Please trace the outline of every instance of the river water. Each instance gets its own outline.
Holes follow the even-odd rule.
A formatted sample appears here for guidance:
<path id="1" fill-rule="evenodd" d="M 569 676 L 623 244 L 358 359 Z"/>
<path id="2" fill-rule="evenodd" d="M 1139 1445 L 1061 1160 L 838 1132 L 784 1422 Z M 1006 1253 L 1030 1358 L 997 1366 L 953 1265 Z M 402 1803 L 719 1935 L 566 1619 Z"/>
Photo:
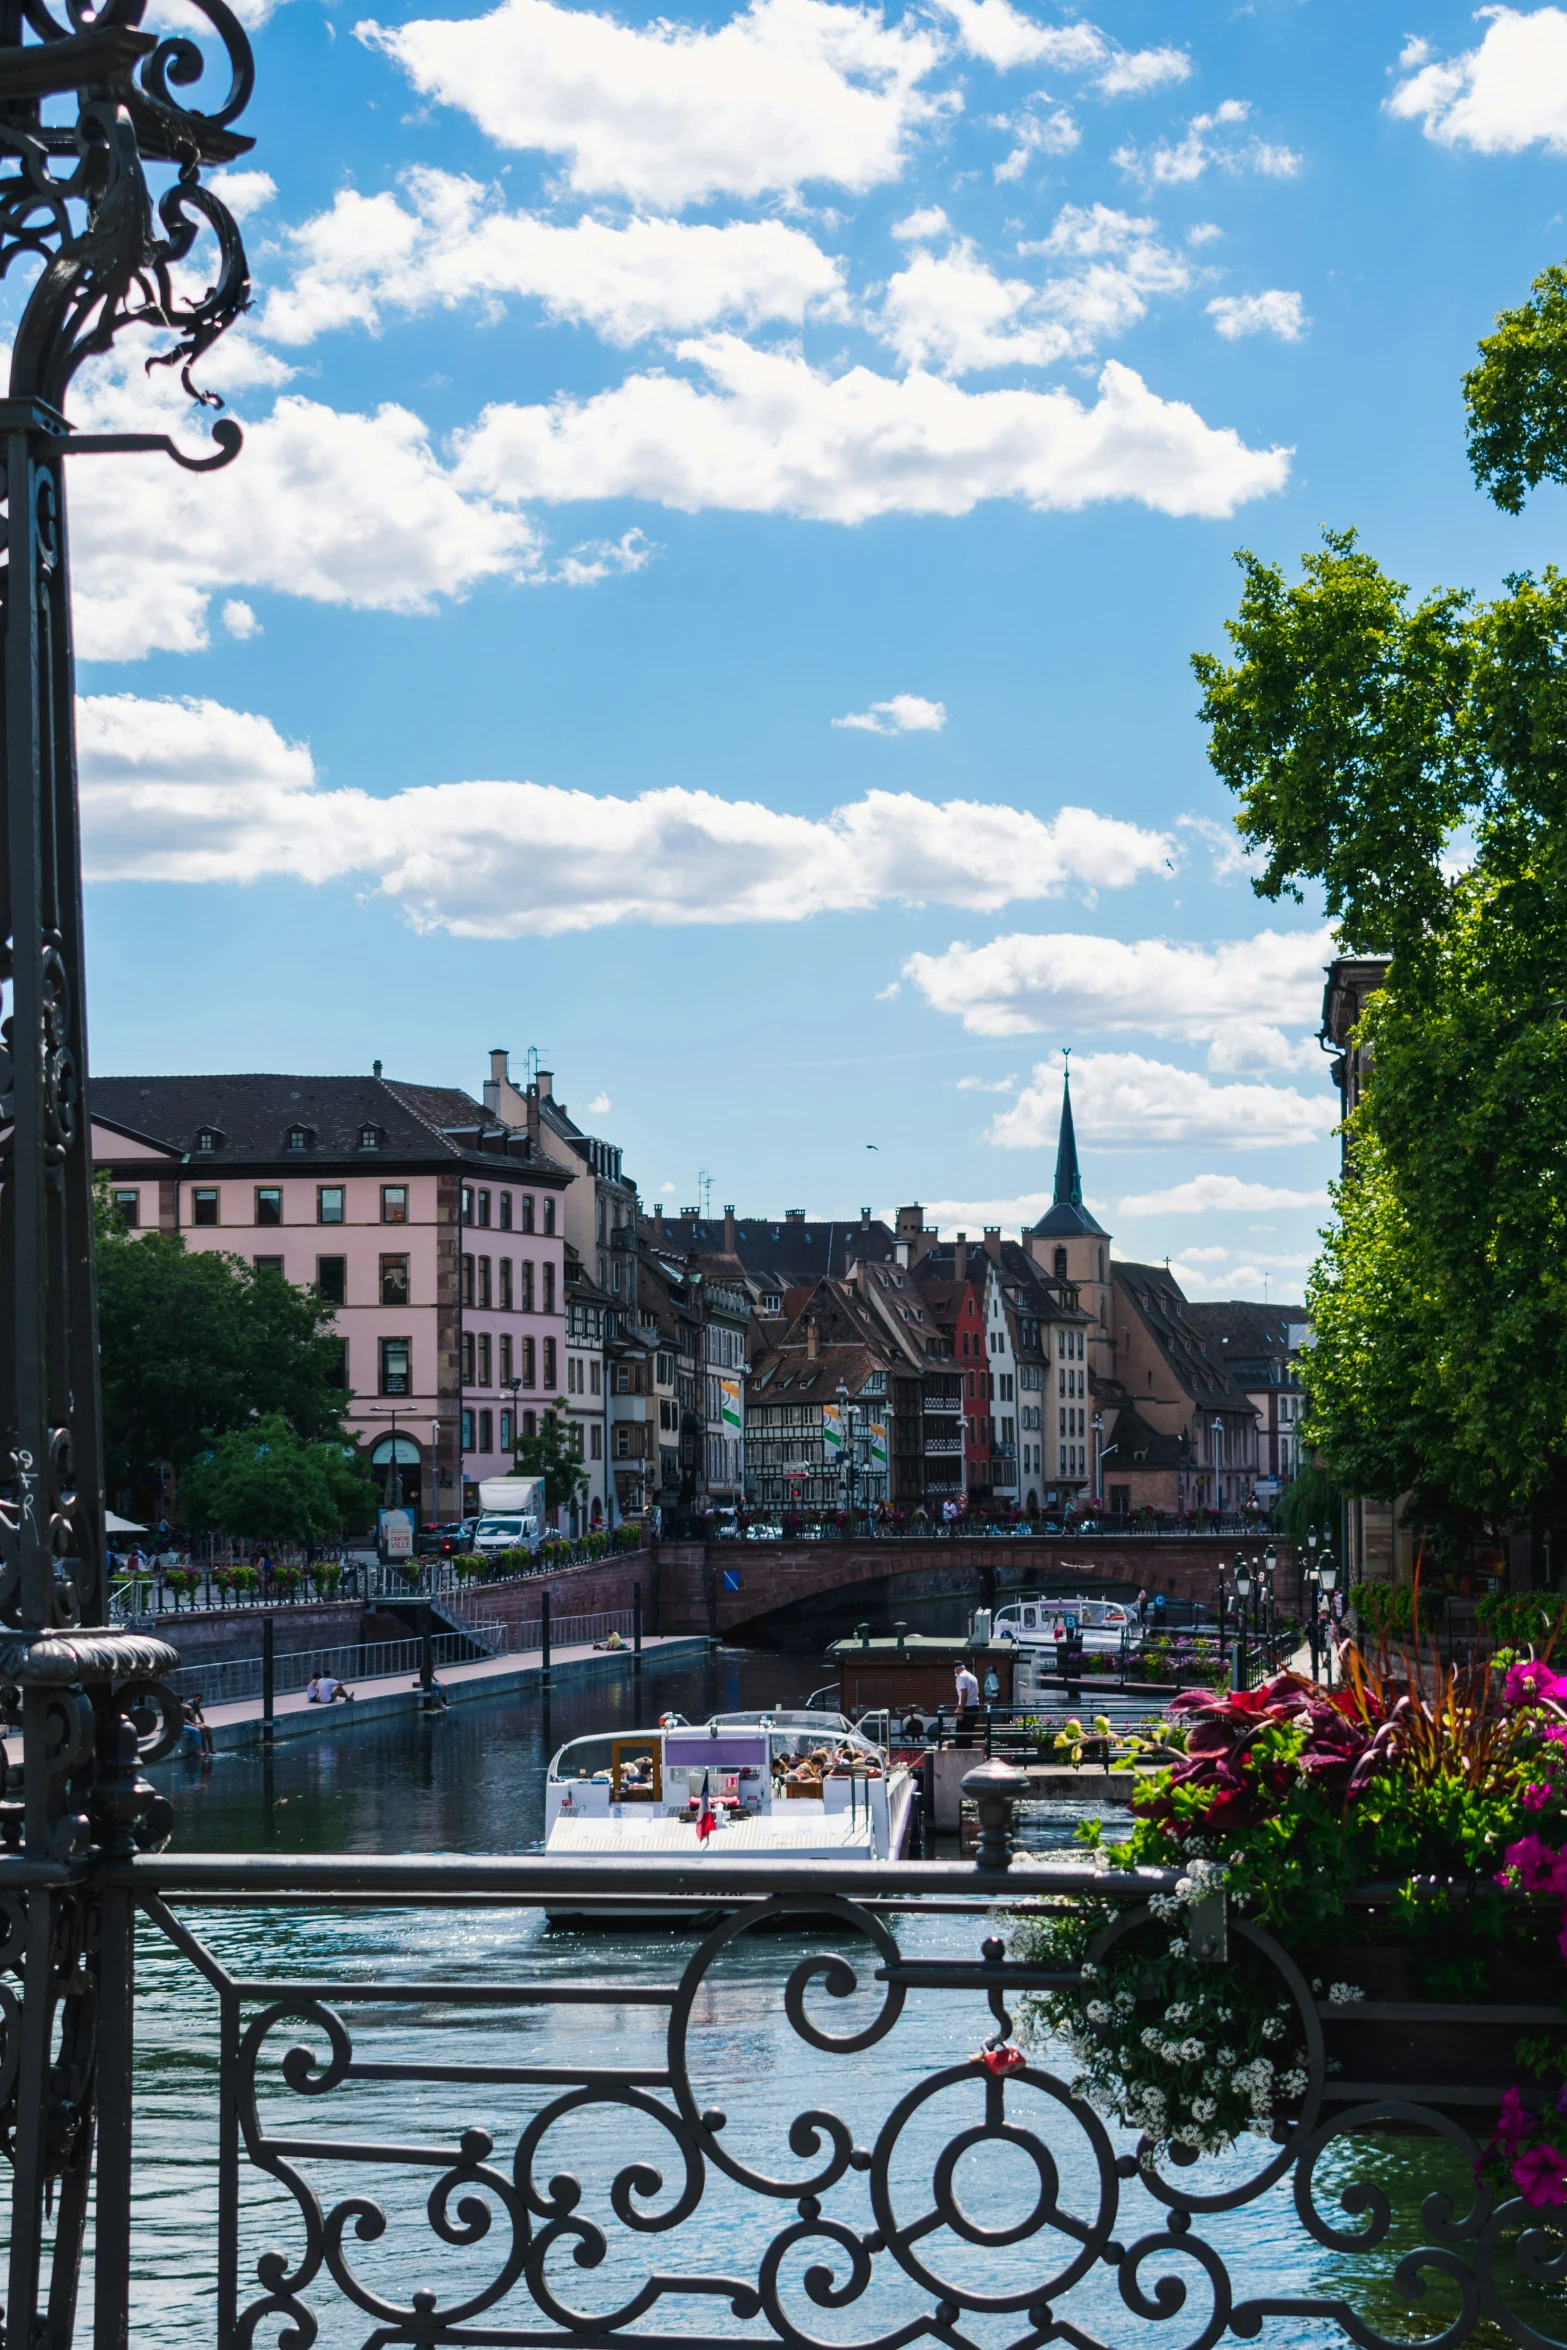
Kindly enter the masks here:
<path id="1" fill-rule="evenodd" d="M 262 2126 L 313 2151 L 242 2166 L 241 2307 L 265 2297 L 256 2263 L 273 2246 L 297 2261 L 306 2235 L 284 2168 L 308 2179 L 328 2211 L 348 2199 L 342 2254 L 370 2305 L 403 2306 L 425 2285 L 447 2306 L 501 2273 L 512 2234 L 504 2203 L 518 2140 L 560 2087 L 463 2079 L 463 2066 L 659 2068 L 669 2011 L 635 2003 L 629 1991 L 678 1981 L 695 1939 L 552 1930 L 537 1913 L 501 1910 L 228 1911 L 178 1903 L 180 1918 L 217 1962 L 242 1978 L 385 1983 L 394 1995 L 370 2007 L 337 2000 L 364 2070 L 320 2092 L 281 2062 L 290 2046 L 328 2053 L 324 2028 L 308 2016 L 282 2018 L 260 2059 Z M 581 2186 L 545 2275 L 585 2335 L 650 2277 L 665 2284 L 626 2334 L 701 2342 L 773 2338 L 765 2325 L 689 2283 L 714 2276 L 754 2281 L 779 2234 L 795 2225 L 832 2125 L 799 2115 L 841 2115 L 855 2146 L 871 2147 L 892 2111 L 949 2064 L 964 2076 L 906 2111 L 887 2175 L 896 2220 L 927 2209 L 941 2151 L 982 2116 L 986 2091 L 970 2057 L 995 2026 L 976 1993 L 917 1989 L 888 2036 L 858 2052 L 821 2051 L 792 2029 L 781 1999 L 784 1980 L 823 1944 L 745 1934 L 715 1960 L 692 1998 L 688 2068 L 700 2109 L 724 2112 L 724 2152 L 782 2191 L 756 2193 L 710 2166 L 693 2214 L 666 2234 L 633 2223 L 675 2207 L 683 2174 L 665 2090 L 632 2088 L 560 2111 L 531 2161 L 535 2187 L 569 2173 Z M 688 1714 L 800 1702 L 822 1676 L 810 1659 L 731 1652 L 555 1692 L 463 1704 L 442 1717 L 335 1723 L 330 1734 L 154 1773 L 177 1806 L 176 1848 L 243 1851 L 522 1852 L 541 1843 L 543 1765 L 555 1745 L 586 1731 L 645 1725 L 668 1707 Z M 138 1939 L 135 2343 L 178 2350 L 216 2340 L 217 1999 L 189 1959 L 148 1925 Z M 1419 2242 L 1418 2195 L 1440 2185 L 1464 2208 L 1462 2169 L 1405 2139 L 1331 2149 L 1319 2169 L 1318 2208 L 1353 2233 L 1338 2199 L 1356 2180 L 1377 2182 L 1397 2206 L 1388 2247 L 1357 2261 L 1309 2240 L 1283 2187 L 1195 2229 L 1230 2269 L 1236 2295 L 1344 2298 L 1379 2334 L 1423 2343 L 1439 2336 L 1457 2304 L 1443 2277 L 1418 2306 L 1394 2282 L 1395 2255 Z M 1045 2093 L 1012 2087 L 1006 2108 L 1050 2150 L 1067 2225 L 1019 2234 L 1040 2190 L 1039 2160 L 1022 2137 L 961 2152 L 951 2185 L 985 2241 L 939 2226 L 919 2248 L 934 2278 L 958 2291 L 1050 2297 L 1099 2201 L 1102 2181 L 1080 2125 Z M 779 2297 L 801 2342 L 882 2347 L 932 2303 L 883 2253 L 860 2291 L 848 2243 L 816 2228 L 777 2256 Z M 1185 2306 L 1161 2318 L 1130 2307 L 1110 2266 L 1092 2264 L 1053 2304 L 1083 2343 L 1187 2345 L 1200 2335 L 1213 2298 L 1198 2252 L 1166 2243 L 1139 2272 L 1144 2293 L 1167 2275 L 1184 2287 Z M 496 2186 L 442 2213 L 426 2202 L 442 2170 L 355 2149 L 452 2149 L 475 2126 L 493 2138 Z M 263 2316 L 253 2339 L 286 2350 L 365 2343 L 377 2321 L 321 2275 L 301 2295 L 321 2331 L 288 2341 L 288 2313 Z M 852 2036 L 882 2012 L 876 1954 L 847 1934 L 831 1945 L 857 1960 L 857 1988 L 841 1999 L 821 1980 L 807 1990 L 805 2012 L 823 2033 Z M 976 1915 L 887 1919 L 907 1958 L 973 1957 L 988 1925 Z M 987 2350 L 1036 2338 L 1022 2312 L 965 2313 L 945 2341 Z M 820 2196 L 821 2220 L 863 2234 L 876 2226 L 864 2176 L 854 2168 Z M 542 2320 L 521 2286 L 472 2324 L 473 2338 L 527 2340 Z M 483 1990 L 518 1983 L 593 1986 L 592 2005 L 486 2006 Z M 1119 2183 L 1118 2242 L 1162 2234 L 1160 2207 L 1138 2180 Z M 1293 2345 L 1346 2339 L 1328 2312 L 1263 2320 L 1263 2339 Z M 1024 1814 L 1028 1845 L 1065 1845 L 1087 1806 L 1035 1805 Z M 459 1982 L 476 1996 L 448 2007 L 399 1985 Z M 1529 2313 L 1551 2336 L 1563 2334 L 1559 2301 L 1536 2294 Z M 1250 2175 L 1250 2157 L 1208 2167 L 1231 2183 Z M 617 2207 L 613 2182 L 631 2164 L 645 2168 Z M 412 2065 L 444 2069 L 436 2081 L 398 2077 Z"/>

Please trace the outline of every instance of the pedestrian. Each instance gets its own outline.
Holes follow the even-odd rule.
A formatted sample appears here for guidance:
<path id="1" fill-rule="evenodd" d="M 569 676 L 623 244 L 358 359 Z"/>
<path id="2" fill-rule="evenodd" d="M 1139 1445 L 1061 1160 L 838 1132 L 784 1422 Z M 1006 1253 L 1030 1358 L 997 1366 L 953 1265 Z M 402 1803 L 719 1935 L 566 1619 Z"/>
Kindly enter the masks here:
<path id="1" fill-rule="evenodd" d="M 954 1664 L 957 1744 L 962 1745 L 970 1744 L 973 1723 L 979 1700 L 979 1683 L 966 1658 L 959 1657 Z"/>
<path id="2" fill-rule="evenodd" d="M 437 1710 L 446 1711 L 448 1706 L 447 1694 L 440 1682 L 433 1675 L 425 1692 L 428 1699 L 433 1700 Z M 421 1682 L 417 1682 L 413 1685 L 420 1689 L 424 1686 Z"/>
<path id="3" fill-rule="evenodd" d="M 305 1694 L 307 1703 L 314 1704 L 324 1702 L 321 1695 L 319 1676 L 313 1674 L 306 1686 Z"/>
<path id="4" fill-rule="evenodd" d="M 206 1758 L 215 1754 L 215 1744 L 210 1726 L 205 1721 L 202 1696 L 198 1693 L 185 1703 L 184 1710 L 186 1721 L 195 1724 L 199 1734 L 199 1751 Z"/>
<path id="5" fill-rule="evenodd" d="M 1148 1603 L 1148 1593 L 1146 1587 L 1141 1587 L 1138 1592 L 1135 1604 L 1137 1619 L 1140 1625 L 1144 1620 Z"/>

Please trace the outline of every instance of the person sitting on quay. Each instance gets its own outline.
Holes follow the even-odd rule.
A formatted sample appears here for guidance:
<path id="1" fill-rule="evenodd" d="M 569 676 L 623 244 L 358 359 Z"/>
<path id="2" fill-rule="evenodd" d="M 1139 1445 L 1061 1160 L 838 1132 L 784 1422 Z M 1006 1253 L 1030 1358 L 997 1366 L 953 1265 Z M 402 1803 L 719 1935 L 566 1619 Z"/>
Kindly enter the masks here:
<path id="1" fill-rule="evenodd" d="M 330 1674 L 320 1674 L 307 1685 L 306 1696 L 307 1702 L 328 1705 L 339 1701 L 348 1702 L 353 1700 L 354 1693 L 342 1682 Z"/>
<path id="2" fill-rule="evenodd" d="M 627 1644 L 617 1630 L 613 1630 L 604 1641 L 593 1643 L 595 1650 L 616 1651 L 624 1650 Z"/>

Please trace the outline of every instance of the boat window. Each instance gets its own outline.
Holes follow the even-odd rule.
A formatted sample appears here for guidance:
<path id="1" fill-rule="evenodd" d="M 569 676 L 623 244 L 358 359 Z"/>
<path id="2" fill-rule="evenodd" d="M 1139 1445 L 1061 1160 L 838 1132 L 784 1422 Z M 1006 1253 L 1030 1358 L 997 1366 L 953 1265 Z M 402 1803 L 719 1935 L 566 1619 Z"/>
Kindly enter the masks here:
<path id="1" fill-rule="evenodd" d="M 1025 1608 L 1022 1612 L 1024 1625 L 1031 1628 L 1037 1626 L 1037 1611 L 1032 1608 Z"/>

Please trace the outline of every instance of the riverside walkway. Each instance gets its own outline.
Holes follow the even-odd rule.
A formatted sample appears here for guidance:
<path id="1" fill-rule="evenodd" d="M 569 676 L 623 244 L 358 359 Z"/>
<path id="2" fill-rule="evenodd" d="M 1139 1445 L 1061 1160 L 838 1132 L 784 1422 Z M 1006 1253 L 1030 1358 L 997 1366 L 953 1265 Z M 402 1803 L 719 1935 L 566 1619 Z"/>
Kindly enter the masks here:
<path id="1" fill-rule="evenodd" d="M 350 1682 L 355 1692 L 353 1703 L 313 1704 L 301 1693 L 280 1694 L 274 1702 L 273 1741 L 316 1734 L 419 1709 L 423 1700 L 417 1674 L 406 1674 Z M 534 1649 L 440 1667 L 435 1675 L 450 1704 L 539 1689 L 543 1677 L 542 1652 Z M 629 1676 L 635 1668 L 632 1647 L 615 1650 L 576 1645 L 551 1648 L 550 1687 L 598 1676 Z M 215 1747 L 221 1751 L 258 1745 L 262 1741 L 263 1707 L 260 1697 L 204 1707 Z M 643 1637 L 642 1664 L 690 1660 L 707 1653 L 711 1642 L 703 1636 Z"/>

